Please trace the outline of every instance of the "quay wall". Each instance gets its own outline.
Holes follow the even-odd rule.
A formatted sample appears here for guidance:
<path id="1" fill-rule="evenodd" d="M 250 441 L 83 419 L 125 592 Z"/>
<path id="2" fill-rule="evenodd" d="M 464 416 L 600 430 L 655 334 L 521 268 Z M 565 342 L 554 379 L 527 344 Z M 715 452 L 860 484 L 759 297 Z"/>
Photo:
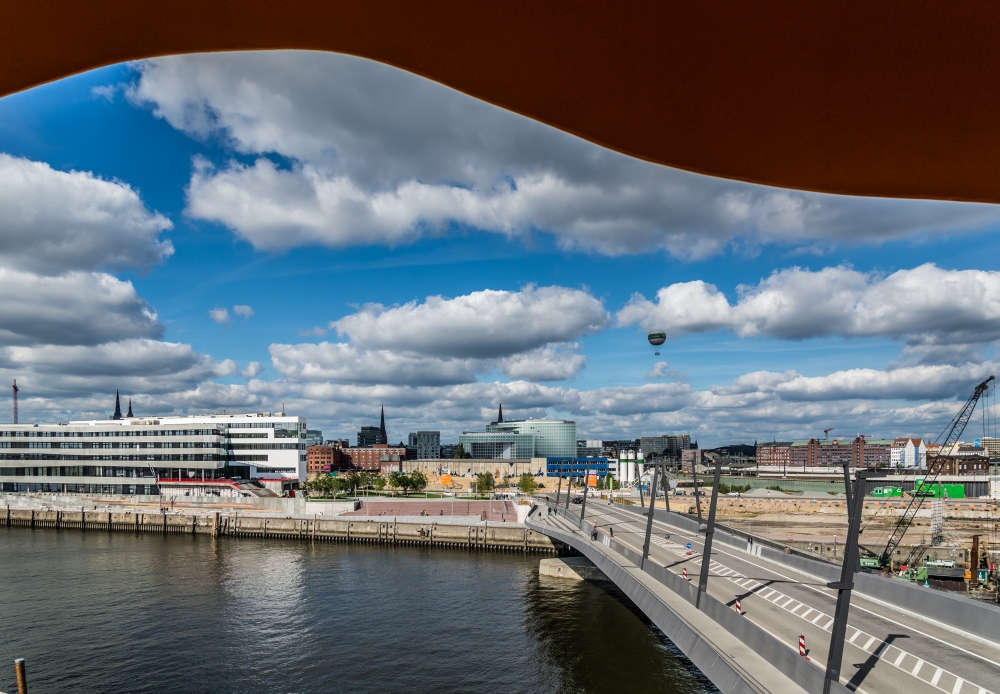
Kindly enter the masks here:
<path id="1" fill-rule="evenodd" d="M 354 517 L 341 519 L 324 518 L 317 515 L 312 518 L 264 517 L 212 512 L 193 513 L 177 512 L 169 513 L 103 510 L 66 510 L 13 508 L 9 506 L 0 510 L 0 526 L 41 529 L 168 534 L 210 535 L 216 537 L 258 538 L 438 547 L 490 551 L 512 551 L 528 553 L 559 553 L 561 545 L 543 534 L 524 527 L 494 526 L 488 524 L 464 525 L 367 520 Z"/>

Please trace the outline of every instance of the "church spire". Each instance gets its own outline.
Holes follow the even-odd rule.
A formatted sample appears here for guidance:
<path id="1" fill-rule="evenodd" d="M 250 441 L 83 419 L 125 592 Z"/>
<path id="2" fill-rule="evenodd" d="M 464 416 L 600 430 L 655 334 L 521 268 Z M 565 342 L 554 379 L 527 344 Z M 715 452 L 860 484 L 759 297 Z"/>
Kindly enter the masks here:
<path id="1" fill-rule="evenodd" d="M 499 406 L 499 412 L 498 416 L 497 423 L 503 423 L 502 401 Z"/>
<path id="2" fill-rule="evenodd" d="M 115 420 L 122 420 L 122 415 L 120 405 L 120 399 L 118 390 L 116 388 L 116 395 L 115 410 L 112 419 Z"/>
<path id="3" fill-rule="evenodd" d="M 126 417 L 129 418 L 133 418 L 134 416 L 132 410 L 131 404 L 131 400 L 129 397 L 128 404 L 128 409 Z"/>
<path id="4" fill-rule="evenodd" d="M 385 422 L 384 409 L 384 403 L 381 409 L 380 434 L 380 443 L 387 444 L 388 440 Z"/>

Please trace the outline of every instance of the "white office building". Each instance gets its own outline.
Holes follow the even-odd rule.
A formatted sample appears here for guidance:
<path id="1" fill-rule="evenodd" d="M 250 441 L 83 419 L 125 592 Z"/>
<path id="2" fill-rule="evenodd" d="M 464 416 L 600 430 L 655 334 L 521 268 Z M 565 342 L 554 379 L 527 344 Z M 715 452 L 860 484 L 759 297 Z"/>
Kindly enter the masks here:
<path id="1" fill-rule="evenodd" d="M 296 488 L 306 477 L 306 418 L 263 413 L 152 417 L 122 417 L 116 406 L 117 419 L 80 421 L 55 424 L 0 424 L 0 488 L 4 491 L 140 494 L 175 493 L 192 494 L 239 495 L 242 486 L 263 487 L 279 492 Z"/>

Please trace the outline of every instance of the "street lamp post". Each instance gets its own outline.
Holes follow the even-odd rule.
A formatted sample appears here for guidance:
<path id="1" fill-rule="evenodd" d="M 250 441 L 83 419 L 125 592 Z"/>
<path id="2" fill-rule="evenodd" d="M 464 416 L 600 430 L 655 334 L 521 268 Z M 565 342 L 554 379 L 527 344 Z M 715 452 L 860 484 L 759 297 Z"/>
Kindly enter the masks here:
<path id="1" fill-rule="evenodd" d="M 654 465 L 653 470 L 651 493 L 651 501 L 647 516 L 647 522 L 642 557 L 640 564 L 640 570 L 644 569 L 644 564 L 649 555 L 649 550 L 651 538 L 652 526 L 654 518 L 655 508 L 655 498 L 658 480 L 659 466 Z"/>
<path id="2" fill-rule="evenodd" d="M 837 590 L 837 600 L 823 690 L 823 694 L 829 694 L 833 683 L 839 683 L 840 669 L 843 653 L 850 606 L 851 594 L 854 584 L 854 576 L 859 560 L 859 534 L 861 517 L 863 512 L 864 495 L 867 478 L 885 476 L 866 470 L 856 472 L 856 484 L 853 496 L 853 508 L 849 518 L 848 536 L 845 543 L 843 564 L 840 581 L 828 583 L 827 587 Z"/>
<path id="3" fill-rule="evenodd" d="M 716 459 L 716 463 L 708 523 L 705 529 L 706 536 L 704 542 L 698 592 L 696 596 L 696 608 L 700 608 L 700 596 L 707 591 L 707 586 L 713 539 L 717 501 L 721 470 L 721 461 Z"/>

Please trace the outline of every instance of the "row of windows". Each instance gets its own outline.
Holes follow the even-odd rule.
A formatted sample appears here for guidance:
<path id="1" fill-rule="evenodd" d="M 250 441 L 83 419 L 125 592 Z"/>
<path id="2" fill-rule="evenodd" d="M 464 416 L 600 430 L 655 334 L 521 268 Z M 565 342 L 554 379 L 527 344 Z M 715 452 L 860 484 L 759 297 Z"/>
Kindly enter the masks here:
<path id="1" fill-rule="evenodd" d="M 77 465 L 73 466 L 15 467 L 0 467 L 0 476 L 13 477 L 115 477 L 138 478 L 154 478 L 154 471 L 148 466 L 135 467 L 88 465 Z M 262 456 L 235 456 L 232 461 L 247 462 L 267 462 L 267 455 Z M 157 477 L 176 477 L 176 469 L 160 469 L 155 468 Z M 214 479 L 217 475 L 217 471 L 211 470 L 206 471 L 200 470 L 196 472 Z M 186 462 L 184 461 L 163 461 L 167 462 Z"/>
<path id="2" fill-rule="evenodd" d="M 73 455 L 50 453 L 2 453 L 0 457 L 0 461 L 14 461 L 21 460 L 42 461 L 46 460 L 55 461 L 135 461 L 140 462 L 153 461 L 224 461 L 234 457 L 217 454 L 175 454 L 153 455 Z"/>
<path id="3" fill-rule="evenodd" d="M 252 439 L 261 438 L 265 439 L 270 437 L 267 433 L 229 433 L 227 438 L 234 439 Z"/>
<path id="4" fill-rule="evenodd" d="M 222 444 L 218 442 L 145 442 L 130 443 L 122 442 L 56 442 L 40 441 L 18 442 L 0 441 L 0 448 L 10 449 L 121 449 L 164 448 L 168 449 L 175 448 L 221 448 Z"/>
<path id="5" fill-rule="evenodd" d="M 39 483 L 0 483 L 0 491 L 9 492 L 55 492 L 97 494 L 137 494 L 150 495 L 159 493 L 156 484 L 61 484 Z"/>
<path id="6" fill-rule="evenodd" d="M 241 423 L 232 423 L 228 424 L 228 428 L 232 429 L 241 428 L 274 428 L 274 422 L 266 422 L 262 423 L 258 422 L 243 422 Z"/>
<path id="7" fill-rule="evenodd" d="M 147 430 L 137 431 L 124 429 L 119 430 L 105 431 L 89 431 L 83 432 L 36 430 L 0 431 L 0 437 L 19 438 L 90 438 L 113 437 L 154 437 L 177 436 L 221 436 L 222 432 L 217 429 L 154 430 Z"/>
<path id="8" fill-rule="evenodd" d="M 238 443 L 234 444 L 230 444 L 229 448 L 233 450 L 305 450 L 305 444 L 289 443 L 269 443 L 265 444 L 259 443 Z"/>

